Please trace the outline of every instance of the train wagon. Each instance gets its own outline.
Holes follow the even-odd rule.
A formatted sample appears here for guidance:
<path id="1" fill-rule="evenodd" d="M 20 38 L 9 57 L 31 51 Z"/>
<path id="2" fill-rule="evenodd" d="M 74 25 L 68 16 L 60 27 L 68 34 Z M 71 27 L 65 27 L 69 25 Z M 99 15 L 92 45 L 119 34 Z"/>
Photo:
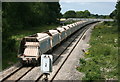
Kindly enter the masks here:
<path id="1" fill-rule="evenodd" d="M 77 25 L 74 23 L 72 24 L 73 28 L 72 26 L 73 32 L 71 33 L 74 33 L 77 29 Z"/>
<path id="2" fill-rule="evenodd" d="M 75 31 L 77 31 L 79 28 L 80 27 L 78 23 L 74 23 L 75 25 L 75 29 L 76 27 Z"/>
<path id="3" fill-rule="evenodd" d="M 21 42 L 20 48 L 19 52 L 20 52 L 18 56 L 20 58 L 20 62 L 23 64 L 27 64 L 31 63 L 38 64 L 39 63 L 39 59 L 41 54 L 46 52 L 51 49 L 51 45 L 50 36 L 46 33 L 37 33 L 36 35 L 30 36 L 23 38 L 23 40 Z"/>
<path id="4" fill-rule="evenodd" d="M 22 63 L 25 63 L 23 64 L 28 63 L 36 62 L 37 65 L 38 61 L 36 60 L 39 60 L 40 54 L 39 46 L 39 42 L 26 42 L 25 45 L 25 47 L 24 51 L 23 56 L 21 56 L 23 60 L 22 59 Z"/>
<path id="5" fill-rule="evenodd" d="M 67 36 L 66 37 L 66 32 L 64 28 L 59 27 L 57 28 L 56 28 L 60 34 L 60 38 L 62 42 Z"/>
<path id="6" fill-rule="evenodd" d="M 46 52 L 52 48 L 51 41 L 51 37 L 46 33 L 37 33 L 37 40 L 39 41 L 41 54 L 45 53 Z"/>
<path id="7" fill-rule="evenodd" d="M 49 30 L 48 33 L 51 37 L 51 43 L 52 47 L 54 47 L 58 44 L 61 42 L 59 41 L 61 41 L 59 32 L 56 30 Z"/>
<path id="8" fill-rule="evenodd" d="M 62 26 L 62 29 L 63 27 L 66 31 L 66 36 L 70 36 L 71 34 L 70 28 L 67 26 Z"/>
<path id="9" fill-rule="evenodd" d="M 68 24 L 70 25 L 66 25 L 69 27 L 70 33 L 71 35 L 73 33 L 75 28 L 74 28 L 73 24 Z"/>

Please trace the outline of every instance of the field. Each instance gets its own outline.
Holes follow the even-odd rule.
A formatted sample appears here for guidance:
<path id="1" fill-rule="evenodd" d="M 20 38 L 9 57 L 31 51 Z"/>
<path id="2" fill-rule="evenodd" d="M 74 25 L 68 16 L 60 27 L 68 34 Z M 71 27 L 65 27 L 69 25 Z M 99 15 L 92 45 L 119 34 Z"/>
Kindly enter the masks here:
<path id="1" fill-rule="evenodd" d="M 101 23 L 96 26 L 95 27 L 92 32 L 91 39 L 90 38 L 90 43 L 89 43 L 91 47 L 89 49 L 87 52 L 88 53 L 84 55 L 84 58 L 81 58 L 80 61 L 80 67 L 77 68 L 77 70 L 84 73 L 85 75 L 85 77 L 83 77 L 83 80 L 106 80 L 104 79 L 116 80 L 118 75 L 118 29 L 116 25 L 114 24 L 116 23 L 110 22 L 105 22 Z"/>

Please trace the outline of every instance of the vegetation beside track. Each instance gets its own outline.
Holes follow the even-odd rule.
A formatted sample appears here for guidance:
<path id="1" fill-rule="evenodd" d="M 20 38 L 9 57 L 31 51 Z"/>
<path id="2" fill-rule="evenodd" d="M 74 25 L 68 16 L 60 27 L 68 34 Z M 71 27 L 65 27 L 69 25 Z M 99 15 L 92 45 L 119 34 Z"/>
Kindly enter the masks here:
<path id="1" fill-rule="evenodd" d="M 113 79 L 117 79 L 118 73 L 118 67 L 117 69 L 118 63 L 118 30 L 116 25 L 114 24 L 116 23 L 108 22 L 104 22 L 102 23 L 97 25 L 92 32 L 92 33 L 90 41 L 90 46 L 91 46 L 88 51 L 87 54 L 84 55 L 84 58 L 81 58 L 80 61 L 80 67 L 77 68 L 79 71 L 84 73 L 85 75 L 85 77 L 83 77 L 83 80 L 98 80 Z"/>

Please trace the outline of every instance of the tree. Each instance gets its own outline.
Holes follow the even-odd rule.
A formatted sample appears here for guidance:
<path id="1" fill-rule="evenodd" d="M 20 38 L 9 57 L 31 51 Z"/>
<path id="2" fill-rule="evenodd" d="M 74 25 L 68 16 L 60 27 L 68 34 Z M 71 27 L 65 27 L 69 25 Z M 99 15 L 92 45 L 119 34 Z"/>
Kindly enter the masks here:
<path id="1" fill-rule="evenodd" d="M 84 18 L 84 12 L 82 11 L 77 11 L 76 13 L 76 17 L 79 18 Z"/>
<path id="2" fill-rule="evenodd" d="M 85 10 L 84 13 L 84 17 L 86 18 L 90 16 L 90 12 L 87 10 Z"/>
<path id="3" fill-rule="evenodd" d="M 80 18 L 101 18 L 106 19 L 111 18 L 107 15 L 101 15 L 95 14 L 91 14 L 90 11 L 87 10 L 83 11 L 75 11 L 77 12 L 73 11 L 69 10 L 71 11 L 66 11 L 64 15 L 63 16 L 63 17 L 68 18 L 77 18 L 75 17 Z"/>
<path id="4" fill-rule="evenodd" d="M 83 11 L 77 11 L 76 13 L 76 17 L 81 18 L 86 18 L 90 17 L 91 13 L 90 15 L 90 12 L 87 10 Z"/>
<path id="5" fill-rule="evenodd" d="M 120 1 L 118 2 L 117 2 L 116 6 L 117 16 L 116 17 L 119 29 L 120 32 Z"/>
<path id="6" fill-rule="evenodd" d="M 63 17 L 68 18 L 75 18 L 76 16 L 76 12 L 72 10 L 65 12 L 65 15 L 64 13 Z"/>
<path id="7" fill-rule="evenodd" d="M 49 24 L 56 22 L 54 23 L 59 23 L 58 19 L 62 18 L 61 17 L 61 15 L 60 10 L 61 12 L 60 4 L 57 2 L 53 2 L 49 3 L 48 1 L 47 5 L 48 3 L 49 10 L 45 12 L 48 12 L 48 16 L 47 20 L 48 18 L 48 23 L 51 23 Z"/>
<path id="8" fill-rule="evenodd" d="M 115 19 L 117 11 L 116 9 L 109 15 L 111 19 L 112 18 Z"/>
<path id="9" fill-rule="evenodd" d="M 116 6 L 117 16 L 116 16 L 118 27 L 118 32 L 119 30 L 118 35 L 118 47 L 120 47 L 119 43 L 120 45 L 120 1 L 118 2 L 117 2 Z M 118 63 L 118 68 L 119 70 L 120 63 Z M 118 76 L 119 79 L 120 77 L 120 75 L 119 77 L 120 73 L 119 71 Z M 118 60 L 120 59 L 120 55 L 119 55 L 118 56 L 119 59 Z M 119 53 L 118 51 L 118 55 Z M 120 50 L 120 49 L 119 48 L 119 50 Z"/>

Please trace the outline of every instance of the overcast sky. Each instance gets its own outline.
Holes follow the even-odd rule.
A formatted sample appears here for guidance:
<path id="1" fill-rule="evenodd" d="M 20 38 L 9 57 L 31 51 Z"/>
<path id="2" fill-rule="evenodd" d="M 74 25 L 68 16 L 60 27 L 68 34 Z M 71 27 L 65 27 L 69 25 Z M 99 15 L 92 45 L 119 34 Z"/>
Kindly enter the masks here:
<path id="1" fill-rule="evenodd" d="M 65 1 L 61 0 L 60 0 L 60 4 L 62 9 L 61 10 L 62 13 L 64 13 L 69 10 L 80 11 L 88 10 L 93 14 L 105 15 L 109 15 L 115 8 L 116 2 L 118 1 L 114 0 L 103 0 L 105 1 L 99 0 L 93 0 L 95 1 L 91 0 L 81 0 L 83 1 L 79 0 L 76 0 L 72 1 L 74 0 L 65 0 L 67 1 L 63 0 Z M 76 1 L 77 2 L 73 2 L 75 1 Z M 90 2 L 87 2 L 88 1 Z M 95 2 L 96 1 L 98 2 Z"/>

